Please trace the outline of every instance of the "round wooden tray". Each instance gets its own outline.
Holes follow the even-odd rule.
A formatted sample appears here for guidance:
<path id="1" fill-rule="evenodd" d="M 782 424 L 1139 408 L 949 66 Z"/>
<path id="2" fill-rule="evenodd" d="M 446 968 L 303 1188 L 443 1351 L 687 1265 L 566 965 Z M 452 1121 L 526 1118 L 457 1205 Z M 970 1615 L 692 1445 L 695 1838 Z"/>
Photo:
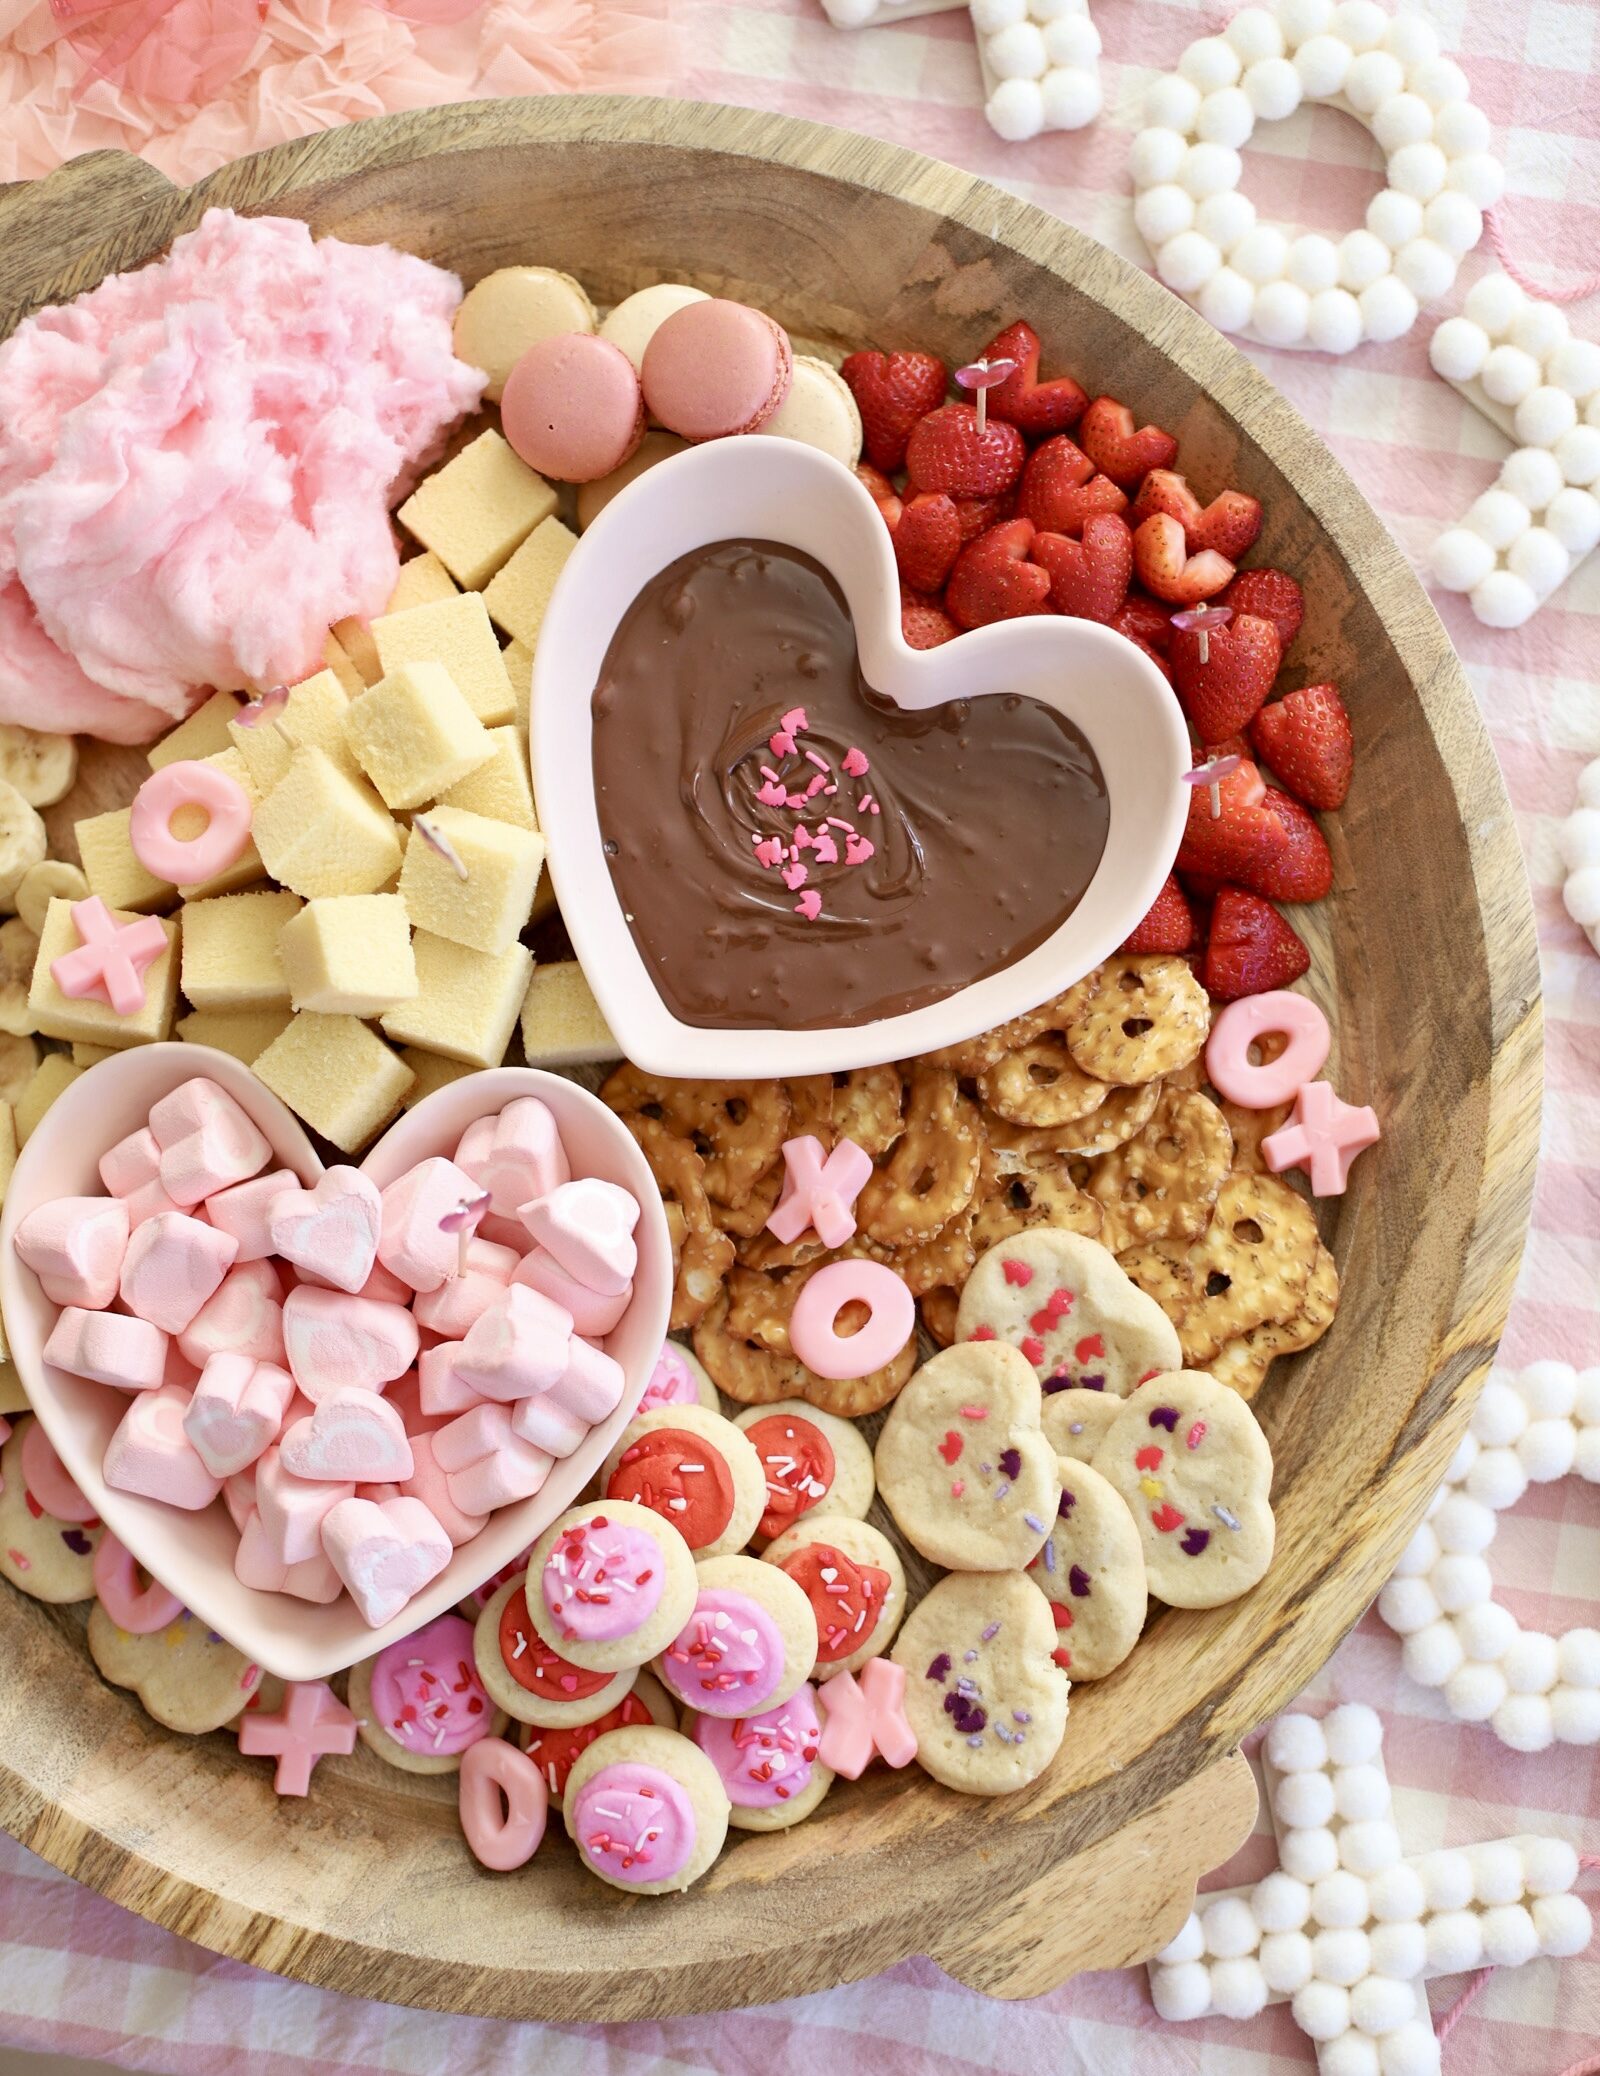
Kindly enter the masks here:
<path id="1" fill-rule="evenodd" d="M 1088 386 L 1111 389 L 1176 434 L 1201 495 L 1233 483 L 1261 497 L 1268 517 L 1258 556 L 1299 574 L 1310 610 L 1295 656 L 1303 679 L 1336 678 L 1353 713 L 1360 752 L 1353 800 L 1331 827 L 1339 891 L 1312 915 L 1315 987 L 1335 1013 L 1341 1092 L 1378 1107 L 1386 1138 L 1324 1212 L 1345 1290 L 1336 1327 L 1310 1355 L 1278 1366 L 1258 1405 L 1277 1457 L 1278 1557 L 1266 1580 L 1242 1602 L 1208 1613 L 1163 1612 L 1118 1676 L 1075 1692 L 1064 1750 L 1033 1789 L 996 1803 L 955 1797 L 916 1771 L 840 1785 L 815 1819 L 789 1833 L 743 1837 L 694 1893 L 670 1903 L 623 1899 L 586 1877 L 559 1840 L 522 1876 L 485 1875 L 461 1846 L 449 1792 L 361 1760 L 325 1762 L 306 1803 L 280 1802 L 223 1737 L 178 1742 L 87 1666 L 77 1616 L 0 1594 L 0 1822 L 41 1855 L 125 1905 L 228 1954 L 354 1993 L 469 2012 L 591 2020 L 665 2014 L 789 1996 L 860 1976 L 919 1951 L 995 1993 L 1034 1995 L 1078 1969 L 1140 1959 L 1173 1931 L 1198 1874 L 1232 1849 L 1254 1807 L 1237 1742 L 1300 1689 L 1377 1591 L 1453 1451 L 1503 1323 L 1524 1231 L 1537 1146 L 1540 1032 L 1538 963 L 1529 895 L 1507 797 L 1459 662 L 1402 555 L 1323 445 L 1231 345 L 1153 282 L 1060 221 L 956 170 L 863 138 L 743 110 L 644 101 L 556 98 L 437 109 L 339 129 L 247 160 L 182 193 L 144 164 L 102 153 L 0 198 L 0 335 L 29 311 L 154 255 L 213 203 L 300 215 L 318 232 L 400 244 L 473 278 L 513 260 L 569 268 L 604 302 L 664 276 L 754 301 L 802 336 L 841 344 L 920 345 L 960 359 L 1020 314 Z"/>

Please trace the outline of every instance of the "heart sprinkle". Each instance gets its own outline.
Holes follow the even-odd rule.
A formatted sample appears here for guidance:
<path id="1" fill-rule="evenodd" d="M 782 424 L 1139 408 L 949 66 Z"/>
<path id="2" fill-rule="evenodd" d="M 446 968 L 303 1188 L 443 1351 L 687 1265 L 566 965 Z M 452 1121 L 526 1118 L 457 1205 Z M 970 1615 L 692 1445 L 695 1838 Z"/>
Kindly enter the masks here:
<path id="1" fill-rule="evenodd" d="M 1174 1434 L 1178 1416 L 1175 1408 L 1161 1407 L 1152 1411 L 1148 1419 L 1148 1425 L 1153 1428 L 1162 1428 Z"/>

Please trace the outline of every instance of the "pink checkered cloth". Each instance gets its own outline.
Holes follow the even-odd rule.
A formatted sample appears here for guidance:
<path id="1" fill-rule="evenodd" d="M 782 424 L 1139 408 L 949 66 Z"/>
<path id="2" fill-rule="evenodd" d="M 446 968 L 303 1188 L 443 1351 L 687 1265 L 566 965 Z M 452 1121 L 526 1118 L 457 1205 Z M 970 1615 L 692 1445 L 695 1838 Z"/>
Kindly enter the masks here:
<path id="1" fill-rule="evenodd" d="M 1143 1970 L 1084 1976 L 1037 2002 L 1007 2007 L 968 1992 L 921 1960 L 864 1983 L 765 2010 L 651 2025 L 551 2027 L 437 2017 L 314 1991 L 222 1960 L 107 1904 L 0 1837 L 0 2046 L 100 2057 L 115 2067 L 197 2076 L 569 2076 L 569 2072 L 717 2071 L 717 2076 L 963 2076 L 1002 2069 L 1065 2076 L 1304 2076 L 1314 2053 L 1283 2007 L 1248 2022 L 1165 2026 L 1150 2007 Z M 976 53 L 964 11 L 852 34 L 832 30 L 814 0 L 673 0 L 680 45 L 670 86 L 682 94 L 815 117 L 928 151 L 1000 182 L 1144 262 L 1131 220 L 1127 151 L 1144 83 L 1217 19 L 1182 0 L 1095 0 L 1106 51 L 1106 114 L 1086 132 L 1011 147 L 984 125 Z M 1561 908 L 1554 830 L 1573 805 L 1578 769 L 1600 751 L 1600 555 L 1519 633 L 1489 632 L 1454 598 L 1439 602 L 1487 716 L 1536 888 L 1547 1014 L 1545 1146 L 1531 1233 L 1505 1357 L 1600 1364 L 1600 962 Z M 1507 230 L 1524 270 L 1559 286 L 1600 250 L 1600 10 L 1592 0 L 1485 0 L 1436 9 L 1510 166 Z M 1406 1679 L 1397 1640 L 1370 1614 L 1308 1690 L 1309 1702 L 1357 1698 L 1379 1707 L 1406 1850 L 1538 1829 L 1600 1852 L 1600 1748 L 1517 1757 L 1482 1730 L 1451 1724 L 1438 1697 Z M 1412 558 L 1493 479 L 1507 444 L 1428 371 L 1426 319 L 1408 339 L 1344 359 L 1261 351 L 1255 357 L 1342 458 Z M 1464 2016 L 1445 2050 L 1446 2076 L 1552 2076 L 1600 2045 L 1600 1941 L 1588 1956 L 1499 1975 Z M 1525 1624 L 1600 1624 L 1600 1543 L 1592 1495 L 1575 1480 L 1533 1491 L 1502 1523 L 1492 1558 L 1503 1597 Z M 1247 157 L 1246 187 L 1276 219 L 1339 232 L 1358 223 L 1381 164 L 1375 146 L 1347 120 L 1317 111 L 1265 131 Z M 1254 1877 L 1272 1863 L 1271 1842 L 1261 1834 L 1210 1885 Z M 593 22 L 600 0 L 538 0 L 547 20 Z M 1600 299 L 1572 309 L 1575 330 L 1600 338 Z M 1460 1985 L 1434 1986 L 1439 2010 Z M 1488 264 L 1475 256 L 1461 289 Z"/>

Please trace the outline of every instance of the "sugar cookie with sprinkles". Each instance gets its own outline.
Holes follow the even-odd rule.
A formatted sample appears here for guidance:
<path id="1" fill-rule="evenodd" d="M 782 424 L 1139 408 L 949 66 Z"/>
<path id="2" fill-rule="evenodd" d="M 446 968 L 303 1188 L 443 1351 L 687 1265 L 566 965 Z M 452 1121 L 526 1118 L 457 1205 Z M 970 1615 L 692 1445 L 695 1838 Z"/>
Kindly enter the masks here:
<path id="1" fill-rule="evenodd" d="M 474 1624 L 474 1657 L 480 1679 L 494 1703 L 517 1722 L 560 1730 L 577 1729 L 603 1718 L 625 1700 L 638 1677 L 635 1666 L 609 1672 L 580 1667 L 553 1650 L 528 1617 L 525 1567 L 518 1576 L 501 1584 L 485 1605 Z"/>
<path id="2" fill-rule="evenodd" d="M 906 1609 L 906 1581 L 899 1555 L 890 1539 L 872 1524 L 842 1515 L 806 1516 L 767 1546 L 763 1556 L 801 1586 L 812 1606 L 818 1633 L 815 1678 L 820 1682 L 843 1672 L 853 1672 L 888 1649 Z"/>
<path id="3" fill-rule="evenodd" d="M 70 1521 L 51 1516 L 28 1489 L 23 1469 L 23 1448 L 30 1420 L 20 1422 L 0 1450 L 0 1575 L 29 1596 L 50 1604 L 64 1605 L 92 1599 L 95 1593 L 92 1572 L 94 1553 L 103 1532 L 98 1520 Z"/>
<path id="4" fill-rule="evenodd" d="M 1000 1340 L 1022 1351 L 1047 1393 L 1067 1388 L 1098 1389 L 1123 1398 L 1148 1377 L 1180 1368 L 1183 1357 L 1176 1331 L 1157 1303 L 1133 1283 L 1104 1246 L 1059 1227 L 1037 1227 L 998 1243 L 978 1260 L 962 1292 L 957 1319 L 957 1342 Z"/>
<path id="5" fill-rule="evenodd" d="M 872 1451 L 855 1424 L 795 1399 L 745 1409 L 733 1421 L 755 1447 L 766 1486 L 766 1503 L 752 1539 L 757 1545 L 771 1541 L 813 1511 L 864 1519 L 875 1492 Z"/>
<path id="6" fill-rule="evenodd" d="M 656 1661 L 655 1670 L 667 1690 L 685 1705 L 714 1716 L 733 1717 L 771 1708 L 788 1699 L 814 1671 L 819 1636 L 811 1602 L 802 1586 L 777 1567 L 742 1554 L 707 1559 L 696 1566 L 699 1589 L 689 1616 Z"/>
<path id="7" fill-rule="evenodd" d="M 1116 1489 L 1131 1509 L 1143 1547 L 1148 1588 L 1153 1597 L 1175 1607 L 1218 1606 L 1249 1591 L 1266 1572 L 1273 1554 L 1275 1527 L 1269 1496 L 1274 1466 L 1269 1445 L 1249 1406 L 1233 1390 L 1200 1372 L 1182 1371 L 1158 1377 L 1126 1403 L 1108 1429 L 1092 1464 Z"/>
<path id="8" fill-rule="evenodd" d="M 1055 1518 L 1060 1487 L 1056 1453 L 1041 1431 L 1041 1391 L 1029 1362 L 1006 1342 L 965 1340 L 935 1356 L 916 1373 L 894 1403 L 878 1439 L 874 1461 L 880 1493 L 906 1539 L 927 1559 L 955 1570 L 1000 1572 L 1024 1566 L 1040 1551 Z"/>
<path id="9" fill-rule="evenodd" d="M 720 1411 L 716 1388 L 694 1351 L 669 1338 L 664 1343 L 636 1410 L 636 1416 L 671 1406 L 697 1404 L 712 1412 Z"/>
<path id="10" fill-rule="evenodd" d="M 814 1813 L 836 1777 L 819 1756 L 822 1728 L 815 1689 L 807 1682 L 786 1702 L 745 1718 L 720 1718 L 689 1712 L 683 1728 L 716 1767 L 731 1802 L 730 1825 L 750 1832 L 786 1829 Z"/>
<path id="11" fill-rule="evenodd" d="M 1044 1394 L 1041 1420 L 1044 1432 L 1059 1458 L 1091 1463 L 1108 1426 L 1117 1414 L 1123 1401 L 1103 1391 L 1073 1387 Z"/>
<path id="12" fill-rule="evenodd" d="M 697 1559 L 743 1550 L 755 1531 L 767 1500 L 766 1477 L 755 1451 L 743 1433 L 721 1414 L 698 1405 L 676 1404 L 637 1416 L 625 1429 L 602 1468 L 601 1486 L 607 1497 L 634 1502 L 668 1520 Z"/>
<path id="13" fill-rule="evenodd" d="M 607 1498 L 568 1510 L 536 1540 L 529 1558 L 525 1602 L 532 1623 L 547 1645 L 574 1664 L 595 1671 L 610 1672 L 646 1663 L 678 1633 L 693 1606 L 697 1583 L 693 1559 L 681 1536 L 658 1513 L 628 1500 Z"/>
<path id="14" fill-rule="evenodd" d="M 1024 1572 L 998 1574 L 952 1574 L 939 1581 L 906 1620 L 891 1656 L 906 1673 L 904 1711 L 918 1739 L 917 1760 L 932 1777 L 954 1790 L 977 1795 L 1000 1795 L 1022 1788 L 1043 1772 L 1060 1747 L 1067 1723 L 1069 1678 L 1053 1657 L 1057 1634 L 1049 1603 Z"/>
<path id="15" fill-rule="evenodd" d="M 463 1752 L 487 1735 L 502 1735 L 507 1717 L 489 1698 L 474 1661 L 474 1625 L 457 1614 L 446 1614 L 351 1668 L 347 1704 L 358 1720 L 358 1736 L 382 1761 L 398 1770 L 425 1776 L 458 1772 Z"/>
<path id="16" fill-rule="evenodd" d="M 153 1720 L 182 1734 L 199 1735 L 222 1727 L 240 1713 L 261 1683 L 261 1669 L 187 1610 L 164 1629 L 146 1635 L 130 1635 L 116 1625 L 97 1601 L 89 1614 L 87 1637 L 89 1652 L 101 1674 L 114 1685 L 132 1690 Z"/>
<path id="17" fill-rule="evenodd" d="M 1062 1465 L 1063 1485 L 1054 1530 L 1028 1573 L 1052 1605 L 1057 1633 L 1055 1659 L 1075 1682 L 1103 1678 L 1124 1661 L 1140 1638 L 1148 1603 L 1144 1559 L 1138 1528 L 1122 1494 L 1087 1463 L 1069 1460 Z"/>
<path id="18" fill-rule="evenodd" d="M 620 1728 L 601 1736 L 581 1754 L 568 1775 L 562 1818 L 585 1866 L 609 1884 L 630 1893 L 656 1895 L 684 1891 L 712 1866 L 725 1840 L 730 1811 L 729 1797 L 713 1762 L 692 1740 L 673 1730 L 650 1725 Z"/>
<path id="19" fill-rule="evenodd" d="M 678 1727 L 679 1711 L 672 1699 L 650 1673 L 641 1671 L 619 1703 L 592 1721 L 572 1728 L 557 1728 L 531 1724 L 521 1725 L 517 1734 L 520 1747 L 537 1766 L 546 1783 L 550 1806 L 560 1811 L 569 1775 L 581 1754 L 599 1737 L 613 1730 L 651 1724 L 672 1730 Z"/>

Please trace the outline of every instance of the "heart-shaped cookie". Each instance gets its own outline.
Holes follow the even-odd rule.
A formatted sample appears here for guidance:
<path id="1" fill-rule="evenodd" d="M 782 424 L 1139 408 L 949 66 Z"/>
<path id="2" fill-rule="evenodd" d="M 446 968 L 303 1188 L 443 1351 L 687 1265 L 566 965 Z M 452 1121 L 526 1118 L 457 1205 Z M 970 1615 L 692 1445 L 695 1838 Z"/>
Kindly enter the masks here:
<path id="1" fill-rule="evenodd" d="M 317 1280 L 350 1293 L 359 1292 L 370 1276 L 376 1256 L 382 1218 L 382 1201 L 374 1184 L 357 1169 L 339 1165 L 326 1171 L 310 1190 L 289 1189 L 273 1200 L 267 1225 L 275 1251 Z"/>
<path id="2" fill-rule="evenodd" d="M 1000 1241 L 979 1259 L 962 1292 L 957 1318 L 957 1343 L 998 1341 L 1021 1351 L 1047 1394 L 1070 1388 L 1100 1390 L 1123 1398 L 1149 1376 L 1179 1368 L 1182 1358 L 1177 1335 L 1161 1308 L 1130 1280 L 1107 1249 L 1095 1241 L 1057 1227 L 1040 1226 Z"/>
<path id="3" fill-rule="evenodd" d="M 1042 614 L 993 624 L 934 651 L 911 651 L 899 632 L 899 586 L 891 539 L 869 495 L 848 469 L 800 442 L 721 442 L 701 445 L 643 474 L 605 508 L 567 562 L 544 616 L 535 664 L 533 757 L 551 873 L 566 922 L 619 1048 L 649 1071 L 680 1076 L 798 1075 L 913 1055 L 963 1040 L 1055 995 L 1113 951 L 1150 906 L 1178 846 L 1189 745 L 1178 707 L 1162 675 L 1135 646 L 1092 622 Z M 668 1004 L 619 895 L 602 827 L 591 700 L 614 636 L 645 588 L 677 559 L 720 542 L 768 542 L 810 558 L 835 580 L 853 622 L 860 673 L 890 720 L 1011 695 L 1052 709 L 1087 737 L 1110 803 L 1104 850 L 1071 914 L 1036 913 L 1021 894 L 999 928 L 1009 954 L 994 971 L 984 967 L 998 924 L 990 907 L 962 944 L 950 886 L 924 882 L 919 898 L 944 950 L 939 975 L 954 991 L 884 1014 L 863 1003 L 855 1021 L 823 1027 L 817 1011 L 833 994 L 800 995 L 789 1018 L 739 1029 L 692 1023 Z M 876 779 L 842 760 L 854 742 L 838 744 L 812 817 L 839 858 L 825 867 L 829 887 L 847 880 L 845 846 L 887 844 L 905 812 L 927 838 L 961 806 L 948 795 L 924 806 L 886 794 L 876 818 L 859 804 Z M 815 850 L 752 867 L 754 823 L 740 829 L 739 886 L 762 906 L 783 960 L 803 974 L 807 929 L 829 941 Z M 652 908 L 689 899 L 696 878 L 658 869 L 647 892 Z M 986 762 L 1006 754 L 994 716 L 972 723 Z M 1008 842 L 1006 816 L 996 808 L 969 836 L 984 846 Z M 1014 808 L 1026 798 L 1032 757 L 1016 756 Z M 855 953 L 872 942 L 871 923 L 848 923 Z M 847 830 L 826 825 L 842 802 Z M 1000 797 L 973 779 L 974 797 Z"/>

